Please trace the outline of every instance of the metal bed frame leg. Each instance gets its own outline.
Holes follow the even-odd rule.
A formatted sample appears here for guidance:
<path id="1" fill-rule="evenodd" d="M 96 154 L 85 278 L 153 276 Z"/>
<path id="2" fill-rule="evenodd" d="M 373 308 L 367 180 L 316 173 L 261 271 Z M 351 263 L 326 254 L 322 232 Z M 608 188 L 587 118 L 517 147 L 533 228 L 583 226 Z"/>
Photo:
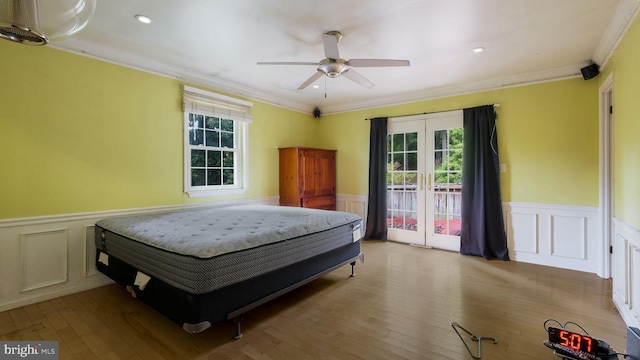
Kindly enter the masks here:
<path id="1" fill-rule="evenodd" d="M 355 277 L 355 268 L 356 262 L 354 261 L 350 263 L 351 267 L 351 273 L 350 277 Z"/>
<path id="2" fill-rule="evenodd" d="M 245 314 L 239 314 L 239 315 L 235 317 L 235 323 L 236 329 L 234 337 L 235 340 L 237 340 L 243 337 L 243 335 L 241 331 L 241 323 L 243 319 L 244 315 Z"/>

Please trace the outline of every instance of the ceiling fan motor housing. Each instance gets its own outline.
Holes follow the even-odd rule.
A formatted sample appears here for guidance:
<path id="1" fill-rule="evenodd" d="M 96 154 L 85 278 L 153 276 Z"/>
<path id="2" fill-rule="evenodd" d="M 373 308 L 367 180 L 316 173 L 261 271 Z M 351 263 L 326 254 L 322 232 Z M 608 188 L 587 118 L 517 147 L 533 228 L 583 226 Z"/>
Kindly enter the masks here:
<path id="1" fill-rule="evenodd" d="M 349 68 L 345 60 L 341 59 L 324 59 L 319 62 L 318 70 L 324 72 L 327 76 L 331 78 L 335 78 L 339 76 L 344 72 L 348 70 Z"/>

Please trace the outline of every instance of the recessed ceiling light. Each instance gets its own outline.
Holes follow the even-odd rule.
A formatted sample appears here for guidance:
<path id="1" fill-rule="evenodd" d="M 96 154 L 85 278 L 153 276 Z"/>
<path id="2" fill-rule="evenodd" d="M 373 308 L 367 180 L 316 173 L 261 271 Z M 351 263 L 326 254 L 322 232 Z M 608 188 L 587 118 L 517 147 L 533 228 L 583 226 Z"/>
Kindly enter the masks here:
<path id="1" fill-rule="evenodd" d="M 480 53 L 484 51 L 485 49 L 482 47 L 477 47 L 471 50 L 475 53 Z"/>
<path id="2" fill-rule="evenodd" d="M 135 18 L 140 22 L 145 24 L 149 24 L 153 21 L 150 18 L 144 15 L 135 15 Z"/>
<path id="3" fill-rule="evenodd" d="M 313 85 L 312 87 L 313 89 L 317 89 L 321 86 L 317 85 Z"/>

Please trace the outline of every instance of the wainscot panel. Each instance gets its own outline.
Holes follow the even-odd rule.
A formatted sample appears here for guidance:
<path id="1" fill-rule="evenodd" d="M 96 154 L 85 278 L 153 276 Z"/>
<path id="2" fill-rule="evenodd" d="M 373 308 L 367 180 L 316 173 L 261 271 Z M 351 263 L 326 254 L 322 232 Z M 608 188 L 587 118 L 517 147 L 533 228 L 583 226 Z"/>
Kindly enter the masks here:
<path id="1" fill-rule="evenodd" d="M 94 223 L 100 219 L 112 216 L 164 211 L 205 206 L 224 206 L 248 204 L 278 205 L 278 196 L 269 198 L 249 199 L 147 208 L 132 209 L 26 218 L 6 219 L 0 220 L 0 307 L 0 311 L 7 310 L 108 284 L 113 281 L 95 270 Z"/>
<path id="2" fill-rule="evenodd" d="M 628 327 L 640 327 L 640 231 L 619 220 L 614 219 L 614 245 L 612 262 L 613 290 L 613 301 Z"/>
<path id="3" fill-rule="evenodd" d="M 598 208 L 592 207 L 529 203 L 503 203 L 503 208 L 510 256 L 512 260 L 593 273 L 602 274 L 600 267 L 602 254 L 600 227 L 600 220 Z"/>

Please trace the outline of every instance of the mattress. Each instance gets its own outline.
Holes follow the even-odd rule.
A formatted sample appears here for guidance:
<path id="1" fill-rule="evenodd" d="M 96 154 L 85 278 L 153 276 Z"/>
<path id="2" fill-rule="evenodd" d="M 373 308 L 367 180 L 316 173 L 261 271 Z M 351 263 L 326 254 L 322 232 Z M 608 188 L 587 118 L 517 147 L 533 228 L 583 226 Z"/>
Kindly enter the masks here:
<path id="1" fill-rule="evenodd" d="M 192 294 L 204 294 L 305 260 L 361 240 L 360 217 L 351 213 L 287 207 L 250 205 L 219 208 L 204 208 L 103 219 L 96 223 L 96 246 L 104 256 L 97 261 L 108 262 L 108 257 L 112 256 L 136 268 L 147 276 L 158 279 L 176 288 Z"/>

